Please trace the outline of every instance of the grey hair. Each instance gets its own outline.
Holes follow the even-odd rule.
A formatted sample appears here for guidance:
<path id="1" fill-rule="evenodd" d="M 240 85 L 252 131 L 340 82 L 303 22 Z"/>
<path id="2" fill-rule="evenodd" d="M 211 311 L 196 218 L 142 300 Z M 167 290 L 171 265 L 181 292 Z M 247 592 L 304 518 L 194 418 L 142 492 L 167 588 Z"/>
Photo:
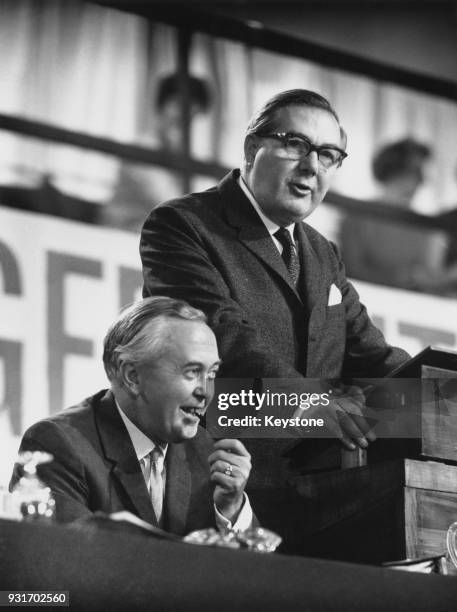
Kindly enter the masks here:
<path id="1" fill-rule="evenodd" d="M 282 108 L 294 105 L 303 105 L 324 110 L 331 114 L 336 120 L 340 130 L 340 135 L 342 148 L 345 150 L 347 145 L 347 135 L 340 122 L 338 115 L 328 100 L 319 94 L 313 91 L 304 89 L 294 89 L 284 91 L 272 97 L 254 114 L 249 123 L 246 132 L 246 137 L 274 131 L 276 124 L 276 119 L 277 111 Z"/>
<path id="2" fill-rule="evenodd" d="M 184 320 L 206 323 L 207 319 L 203 312 L 190 306 L 187 302 L 167 297 L 159 296 L 145 298 L 124 308 L 109 329 L 104 339 L 103 363 L 107 376 L 110 381 L 119 379 L 120 365 L 126 361 L 137 364 L 146 361 L 152 361 L 159 358 L 166 345 L 168 325 L 169 319 Z M 154 322 L 154 327 L 149 326 L 150 322 Z"/>

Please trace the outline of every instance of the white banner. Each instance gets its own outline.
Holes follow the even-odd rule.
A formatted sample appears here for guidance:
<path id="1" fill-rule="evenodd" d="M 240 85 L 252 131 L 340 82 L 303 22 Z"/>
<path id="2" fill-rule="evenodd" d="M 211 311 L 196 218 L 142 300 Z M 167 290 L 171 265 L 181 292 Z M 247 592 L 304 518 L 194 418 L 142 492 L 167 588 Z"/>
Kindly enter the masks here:
<path id="1" fill-rule="evenodd" d="M 413 355 L 430 345 L 441 348 L 457 350 L 457 303 L 455 299 L 444 298 L 368 284 L 353 280 L 355 286 L 375 323 L 383 332 L 389 343 L 403 348 Z"/>
<path id="2" fill-rule="evenodd" d="M 21 434 L 32 423 L 43 417 L 76 403 L 107 385 L 102 363 L 102 343 L 105 332 L 121 307 L 140 295 L 141 278 L 137 236 L 132 234 L 0 207 L 0 277 L 3 281 L 0 290 L 0 485 L 10 476 L 12 459 L 16 453 Z"/>
<path id="3" fill-rule="evenodd" d="M 21 434 L 31 424 L 41 418 L 78 402 L 107 385 L 102 365 L 102 342 L 105 332 L 120 308 L 140 295 L 141 279 L 137 236 L 125 232 L 92 226 L 0 207 L 0 377 L 0 485 L 8 481 Z M 457 322 L 455 301 L 357 283 L 361 298 L 384 331 L 389 341 L 404 348 L 414 354 L 429 344 L 449 348 L 457 348 Z"/>

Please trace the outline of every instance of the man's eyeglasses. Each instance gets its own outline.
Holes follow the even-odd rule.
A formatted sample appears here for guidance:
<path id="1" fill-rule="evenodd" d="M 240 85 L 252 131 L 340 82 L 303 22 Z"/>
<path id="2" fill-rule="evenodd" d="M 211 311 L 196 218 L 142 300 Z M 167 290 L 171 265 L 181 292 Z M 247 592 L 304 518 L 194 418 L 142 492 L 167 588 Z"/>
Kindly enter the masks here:
<path id="1" fill-rule="evenodd" d="M 317 154 L 319 163 L 321 167 L 327 170 L 334 166 L 340 166 L 343 160 L 347 157 L 347 153 L 337 147 L 329 146 L 319 146 L 313 145 L 305 136 L 289 132 L 291 133 L 274 133 L 264 134 L 260 133 L 257 135 L 266 138 L 272 138 L 278 140 L 282 145 L 289 159 L 294 160 L 299 160 L 307 156 L 314 150 Z"/>

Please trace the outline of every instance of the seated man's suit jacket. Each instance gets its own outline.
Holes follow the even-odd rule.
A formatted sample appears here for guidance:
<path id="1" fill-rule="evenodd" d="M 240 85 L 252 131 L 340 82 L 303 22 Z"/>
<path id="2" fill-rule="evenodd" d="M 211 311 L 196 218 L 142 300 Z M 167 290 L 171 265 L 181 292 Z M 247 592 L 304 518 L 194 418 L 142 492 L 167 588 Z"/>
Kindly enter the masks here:
<path id="1" fill-rule="evenodd" d="M 54 462 L 40 467 L 39 475 L 51 489 L 56 501 L 56 516 L 58 521 L 67 522 L 88 516 L 97 511 L 108 513 L 127 510 L 149 523 L 158 525 L 140 466 L 128 433 L 118 411 L 111 391 L 102 391 L 78 405 L 39 422 L 27 430 L 22 439 L 21 450 L 41 450 L 49 452 L 54 456 Z M 193 530 L 215 526 L 214 510 L 207 458 L 212 451 L 212 441 L 203 429 L 199 428 L 198 434 L 192 439 L 181 444 L 169 444 L 166 456 L 166 486 L 164 506 L 164 529 L 177 535 L 183 535 Z M 10 487 L 16 482 L 19 476 L 15 469 Z"/>
<path id="2" fill-rule="evenodd" d="M 152 211 L 143 228 L 140 248 L 144 278 L 143 296 L 162 295 L 183 299 L 206 313 L 217 339 L 222 361 L 220 375 L 227 377 L 296 378 L 382 377 L 407 359 L 407 353 L 388 345 L 380 331 L 373 325 L 352 284 L 346 279 L 344 267 L 335 246 L 306 223 L 296 223 L 296 236 L 301 264 L 301 277 L 296 291 L 282 258 L 264 224 L 238 184 L 239 171 L 235 170 L 221 181 L 217 187 L 167 202 Z M 340 304 L 328 305 L 331 285 L 335 284 L 343 296 Z"/>

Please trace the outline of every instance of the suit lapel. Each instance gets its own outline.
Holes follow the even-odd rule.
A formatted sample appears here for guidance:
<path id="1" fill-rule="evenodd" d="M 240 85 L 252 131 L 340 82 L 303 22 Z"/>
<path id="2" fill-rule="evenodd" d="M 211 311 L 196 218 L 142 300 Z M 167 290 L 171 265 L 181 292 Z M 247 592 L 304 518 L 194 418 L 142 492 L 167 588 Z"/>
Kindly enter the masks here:
<path id="1" fill-rule="evenodd" d="M 113 394 L 109 390 L 102 399 L 96 412 L 96 419 L 102 444 L 106 457 L 114 463 L 113 470 L 113 476 L 119 481 L 137 512 L 140 518 L 157 526 L 157 522 L 141 469 L 129 435 L 116 407 Z"/>
<path id="2" fill-rule="evenodd" d="M 252 253 L 269 267 L 287 285 L 297 298 L 301 300 L 283 260 L 263 222 L 236 182 L 239 176 L 239 170 L 234 170 L 219 183 L 218 188 L 224 203 L 226 217 L 229 224 L 239 229 L 238 238 Z"/>
<path id="3" fill-rule="evenodd" d="M 186 446 L 184 442 L 183 444 L 170 444 L 168 448 L 166 459 L 166 494 L 165 498 L 166 510 L 166 525 L 167 531 L 174 533 L 184 533 L 188 514 L 191 489 L 191 473 L 189 463 L 186 454 Z"/>
<path id="4" fill-rule="evenodd" d="M 322 266 L 320 266 L 317 256 L 309 241 L 305 231 L 303 222 L 296 224 L 296 239 L 299 246 L 299 253 L 301 270 L 300 285 L 300 292 L 307 307 L 308 312 L 311 312 L 316 304 L 322 303 L 320 297 L 326 285 L 322 276 Z"/>

